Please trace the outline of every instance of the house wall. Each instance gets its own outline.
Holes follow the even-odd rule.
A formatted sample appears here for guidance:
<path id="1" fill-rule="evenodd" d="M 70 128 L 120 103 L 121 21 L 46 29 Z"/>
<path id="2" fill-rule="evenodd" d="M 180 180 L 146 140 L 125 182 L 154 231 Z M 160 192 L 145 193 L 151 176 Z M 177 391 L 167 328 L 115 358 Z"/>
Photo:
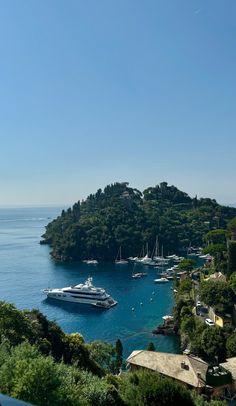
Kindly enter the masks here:
<path id="1" fill-rule="evenodd" d="M 210 307 L 209 310 L 209 317 L 213 320 L 216 325 L 220 327 L 224 327 L 226 324 L 228 325 L 232 324 L 232 320 L 231 322 L 230 318 L 225 318 L 221 316 L 217 315 L 212 307 Z"/>

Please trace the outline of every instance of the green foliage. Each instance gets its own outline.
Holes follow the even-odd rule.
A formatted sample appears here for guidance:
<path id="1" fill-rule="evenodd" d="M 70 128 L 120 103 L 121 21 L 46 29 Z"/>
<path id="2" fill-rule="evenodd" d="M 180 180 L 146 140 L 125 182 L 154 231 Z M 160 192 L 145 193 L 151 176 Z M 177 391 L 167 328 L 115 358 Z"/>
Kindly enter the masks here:
<path id="1" fill-rule="evenodd" d="M 26 317 L 21 311 L 17 310 L 15 306 L 4 302 L 0 302 L 0 334 L 1 340 L 7 339 L 11 345 L 16 345 L 22 342 L 27 339 L 30 340 L 34 337 L 31 329 L 31 325 L 29 321 Z"/>
<path id="2" fill-rule="evenodd" d="M 226 240 L 226 230 L 224 229 L 217 229 L 209 231 L 204 237 L 204 240 L 212 244 L 225 244 Z"/>
<path id="3" fill-rule="evenodd" d="M 186 259 L 181 260 L 181 261 L 178 266 L 178 267 L 181 271 L 185 271 L 189 272 L 194 268 L 195 262 L 194 260 L 185 258 Z"/>
<path id="4" fill-rule="evenodd" d="M 186 406 L 191 406 L 195 404 L 192 401 L 190 392 L 183 386 L 169 379 L 161 377 L 161 376 L 155 373 L 146 371 L 139 371 L 124 377 L 121 389 L 122 396 L 127 406 L 162 406 L 166 405 L 171 406 L 179 405 Z"/>
<path id="5" fill-rule="evenodd" d="M 203 332 L 201 336 L 201 346 L 206 356 L 210 361 L 215 362 L 217 356 L 217 361 L 221 362 L 225 360 L 226 353 L 225 352 L 225 342 L 223 334 L 220 328 L 218 327 L 207 327 Z"/>
<path id="6" fill-rule="evenodd" d="M 115 363 L 115 369 L 116 373 L 120 373 L 119 372 L 122 366 L 123 362 L 123 346 L 120 339 L 119 338 L 116 342 L 115 347 L 116 358 Z"/>
<path id="7" fill-rule="evenodd" d="M 192 282 L 190 278 L 186 278 L 184 279 L 180 282 L 179 289 L 178 291 L 179 295 L 190 294 L 192 290 Z"/>
<path id="8" fill-rule="evenodd" d="M 180 313 L 181 317 L 182 318 L 187 317 L 191 317 L 193 313 L 192 312 L 192 307 L 190 306 L 185 306 L 185 304 L 182 308 Z"/>
<path id="9" fill-rule="evenodd" d="M 235 295 L 236 293 L 236 272 L 233 272 L 230 276 L 228 283 L 228 284 L 234 292 Z"/>
<path id="10" fill-rule="evenodd" d="M 159 185 L 147 189 L 142 193 L 136 189 L 130 188 L 126 182 L 110 185 L 90 196 L 84 201 L 75 203 L 73 207 L 63 212 L 59 217 L 48 224 L 42 241 L 51 245 L 53 258 L 63 261 L 74 260 L 79 260 L 92 257 L 101 260 L 114 260 L 119 247 L 122 246 L 122 253 L 124 257 L 139 255 L 142 246 L 147 240 L 151 247 L 155 245 L 156 236 L 158 235 L 160 244 L 164 247 L 165 253 L 180 252 L 188 247 L 190 243 L 195 246 L 201 246 L 203 236 L 210 228 L 214 228 L 219 223 L 223 228 L 236 214 L 236 209 L 221 206 L 211 199 L 191 199 L 187 194 L 164 182 Z"/>
<path id="11" fill-rule="evenodd" d="M 155 351 L 155 349 L 156 351 L 155 346 L 153 342 L 150 342 L 147 347 L 147 350 L 150 351 Z"/>
<path id="12" fill-rule="evenodd" d="M 228 244 L 228 267 L 227 272 L 228 276 L 229 276 L 235 272 L 236 272 L 236 241 L 230 241 Z"/>
<path id="13" fill-rule="evenodd" d="M 213 281 L 209 280 L 201 284 L 200 291 L 200 298 L 205 304 L 209 306 L 213 306 L 221 312 L 231 312 L 235 298 L 234 292 L 229 285 L 225 282 L 217 281 Z"/>
<path id="14" fill-rule="evenodd" d="M 0 346 L 0 358 L 2 361 L 0 367 L 0 391 L 13 397 L 27 401 L 39 406 L 106 406 L 121 406 L 123 403 L 115 386 L 105 380 L 102 380 L 88 372 L 81 370 L 77 368 L 68 366 L 62 363 L 56 363 L 51 356 L 46 357 L 40 354 L 36 348 L 27 343 L 22 344 L 9 350 L 8 357 L 5 357 L 5 351 Z"/>
<path id="15" fill-rule="evenodd" d="M 195 322 L 195 318 L 192 314 L 192 316 L 185 316 L 181 321 L 181 332 L 182 332 L 190 336 L 195 332 L 196 326 Z"/>
<path id="16" fill-rule="evenodd" d="M 9 356 L 1 366 L 0 369 L 0 391 L 14 397 L 40 405 L 45 406 L 56 405 L 56 391 L 60 384 L 57 374 L 55 372 L 55 368 L 53 360 L 51 357 L 46 358 L 39 354 L 38 350 L 26 343 L 19 346 L 11 350 Z"/>
<path id="17" fill-rule="evenodd" d="M 220 243 L 216 243 L 218 244 L 209 244 L 205 249 L 204 247 L 203 253 L 207 254 L 208 253 L 213 256 L 216 257 L 214 256 L 222 257 L 223 253 L 227 251 L 227 249 L 226 244 Z"/>
<path id="18" fill-rule="evenodd" d="M 223 401 L 217 400 L 208 401 L 203 398 L 203 396 L 199 395 L 197 392 L 193 391 L 192 390 L 191 395 L 195 406 L 227 406 L 227 402 Z"/>
<path id="19" fill-rule="evenodd" d="M 236 215 L 235 217 L 231 219 L 228 223 L 227 228 L 230 234 L 232 239 L 235 239 L 236 235 Z"/>
<path id="20" fill-rule="evenodd" d="M 80 368 L 88 370 L 99 376 L 103 376 L 103 372 L 100 367 L 91 356 L 88 348 L 84 345 L 84 341 L 81 335 L 77 333 L 72 334 L 65 334 L 63 341 L 65 345 L 63 353 L 63 359 L 65 363 L 72 364 Z"/>
<path id="21" fill-rule="evenodd" d="M 227 357 L 235 357 L 236 355 L 236 333 L 232 333 L 227 339 L 226 343 Z"/>
<path id="22" fill-rule="evenodd" d="M 106 373 L 110 372 L 114 372 L 115 368 L 116 358 L 115 354 L 116 355 L 114 347 L 109 343 L 108 343 L 101 341 L 94 341 L 89 344 L 87 344 L 87 346 L 90 356 L 91 359 L 101 366 Z"/>
<path id="23" fill-rule="evenodd" d="M 195 329 L 194 334 L 191 335 L 191 353 L 201 358 L 205 358 L 205 354 L 202 347 L 202 335 L 203 333 L 207 328 L 206 324 L 201 320 L 201 319 L 197 318 L 195 320 Z"/>
<path id="24" fill-rule="evenodd" d="M 21 311 L 16 309 L 14 305 L 8 304 L 4 302 L 0 302 L 0 342 L 8 342 L 9 344 L 14 346 L 28 340 L 31 344 L 35 344 L 40 352 L 44 355 L 52 355 L 55 360 L 59 362 L 62 358 L 65 363 L 77 365 L 81 368 L 88 370 L 100 376 L 103 374 L 101 367 L 91 359 L 89 352 L 84 343 L 83 337 L 79 334 L 65 334 L 56 323 L 49 320 L 37 310 L 27 311 Z"/>

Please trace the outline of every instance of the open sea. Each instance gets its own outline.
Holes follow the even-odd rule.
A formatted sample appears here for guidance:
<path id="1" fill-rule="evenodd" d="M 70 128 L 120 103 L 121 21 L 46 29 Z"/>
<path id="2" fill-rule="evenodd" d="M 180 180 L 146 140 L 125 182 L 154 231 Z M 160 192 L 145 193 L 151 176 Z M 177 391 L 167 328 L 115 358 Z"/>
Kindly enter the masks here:
<path id="1" fill-rule="evenodd" d="M 125 357 L 133 350 L 145 349 L 151 340 L 154 344 L 157 351 L 179 353 L 179 343 L 177 337 L 159 336 L 151 335 L 151 330 L 162 322 L 162 315 L 170 314 L 173 304 L 173 294 L 171 288 L 172 281 L 166 284 L 155 284 L 153 280 L 158 274 L 156 269 L 136 265 L 135 271 L 143 269 L 148 272 L 148 276 L 141 279 L 132 279 L 133 264 L 125 265 L 116 265 L 112 263 L 101 263 L 97 265 L 89 265 L 81 263 L 69 264 L 57 264 L 50 257 L 50 247 L 39 244 L 40 238 L 44 231 L 45 225 L 61 213 L 61 208 L 42 208 L 0 209 L 0 299 L 14 304 L 20 309 L 28 309 L 37 308 L 51 320 L 55 320 L 65 332 L 80 332 L 84 337 L 86 341 L 102 340 L 114 343 L 119 337 L 123 344 Z M 50 299 L 46 299 L 40 290 L 46 287 L 63 287 L 84 282 L 88 276 L 92 276 L 94 285 L 98 287 L 102 287 L 118 301 L 118 305 L 108 310 L 99 309 L 88 305 L 65 303 Z"/>

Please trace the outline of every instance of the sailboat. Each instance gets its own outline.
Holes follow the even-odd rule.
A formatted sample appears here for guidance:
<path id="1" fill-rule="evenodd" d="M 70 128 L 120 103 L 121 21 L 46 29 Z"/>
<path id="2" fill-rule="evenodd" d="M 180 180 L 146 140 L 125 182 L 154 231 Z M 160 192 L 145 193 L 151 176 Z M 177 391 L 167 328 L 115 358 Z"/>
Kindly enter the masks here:
<path id="1" fill-rule="evenodd" d="M 161 255 L 160 257 L 159 242 L 158 236 L 156 236 L 156 242 L 154 252 L 153 260 L 155 261 L 159 261 L 163 259 Z"/>
<path id="2" fill-rule="evenodd" d="M 157 258 L 157 264 L 161 266 L 165 266 L 169 264 L 169 259 L 165 258 L 164 259 L 163 250 L 163 245 L 162 247 L 162 251 L 161 258 L 160 256 L 158 260 Z"/>
<path id="3" fill-rule="evenodd" d="M 146 247 L 146 255 L 140 260 L 140 264 L 141 263 L 145 265 L 152 265 L 153 263 L 153 262 L 152 258 L 147 255 L 149 255 L 148 244 L 147 242 Z"/>
<path id="4" fill-rule="evenodd" d="M 147 272 L 134 272 L 137 264 L 134 264 L 133 268 L 132 277 L 133 278 L 135 279 L 139 279 L 148 275 Z"/>
<path id="5" fill-rule="evenodd" d="M 128 261 L 124 259 L 122 259 L 121 250 L 121 245 L 120 248 L 119 248 L 115 262 L 115 264 L 118 264 L 122 265 L 124 264 L 128 264 Z"/>

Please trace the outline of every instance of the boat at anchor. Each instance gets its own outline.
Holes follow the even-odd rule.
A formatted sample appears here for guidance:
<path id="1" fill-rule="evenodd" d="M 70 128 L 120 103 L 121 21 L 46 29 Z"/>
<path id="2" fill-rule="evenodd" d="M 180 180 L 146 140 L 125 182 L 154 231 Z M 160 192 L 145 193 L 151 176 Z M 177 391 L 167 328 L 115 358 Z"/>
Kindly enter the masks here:
<path id="1" fill-rule="evenodd" d="M 53 299 L 70 302 L 81 304 L 89 304 L 94 306 L 103 308 L 108 309 L 113 306 L 115 306 L 118 302 L 113 299 L 103 288 L 93 286 L 91 277 L 89 277 L 84 284 L 80 284 L 62 288 L 52 288 L 43 289 L 43 292 L 48 298 Z"/>

